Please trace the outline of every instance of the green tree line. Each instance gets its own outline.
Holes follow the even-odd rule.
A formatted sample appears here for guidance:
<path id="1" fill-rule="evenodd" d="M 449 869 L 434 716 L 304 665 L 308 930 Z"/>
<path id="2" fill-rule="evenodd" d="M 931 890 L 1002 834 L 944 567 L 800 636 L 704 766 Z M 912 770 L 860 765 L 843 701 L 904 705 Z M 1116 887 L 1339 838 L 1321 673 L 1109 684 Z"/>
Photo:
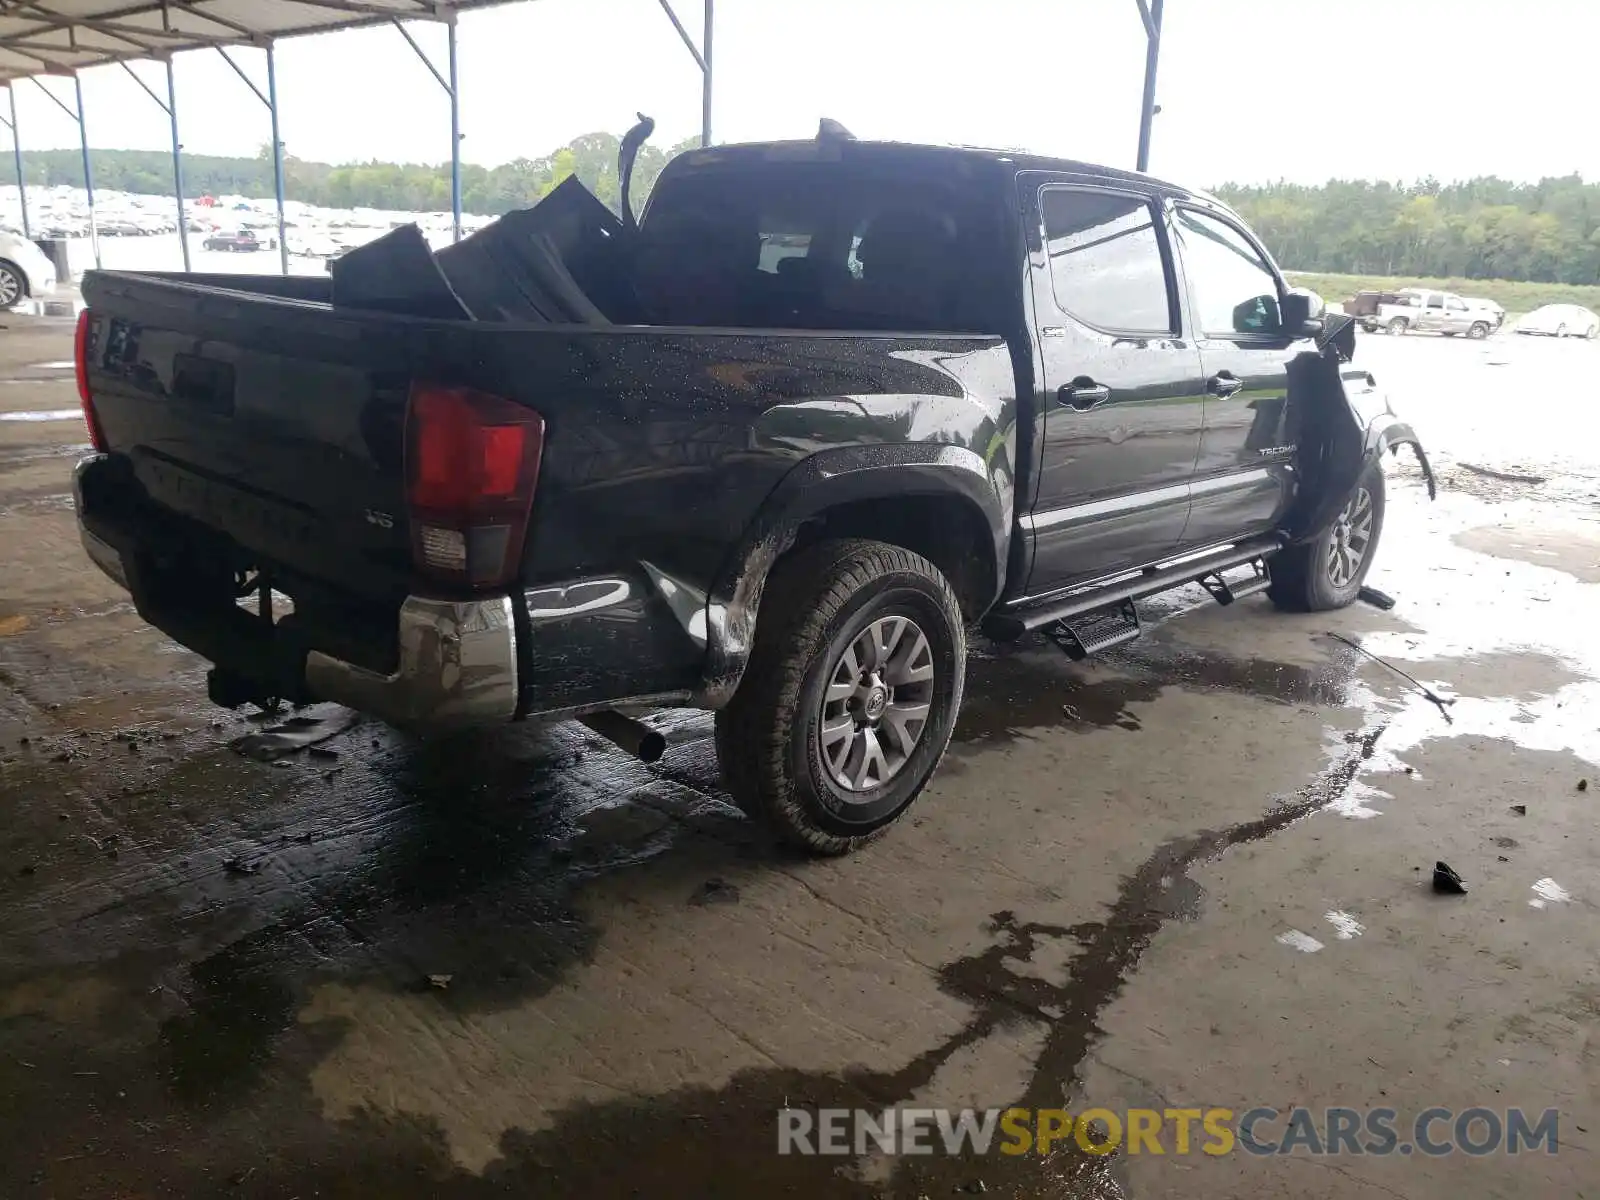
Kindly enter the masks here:
<path id="1" fill-rule="evenodd" d="M 1316 186 L 1281 183 L 1253 186 L 1225 185 L 1215 193 L 1242 213 L 1285 267 L 1303 271 L 1391 276 L 1518 280 L 1568 284 L 1600 284 L 1600 185 L 1571 175 L 1518 184 L 1489 176 L 1446 185 L 1431 179 L 1410 185 L 1362 181 L 1333 181 Z"/>
<path id="2" fill-rule="evenodd" d="M 620 202 L 617 170 L 618 136 L 607 133 L 584 134 L 548 155 L 535 159 L 522 158 L 493 168 L 463 163 L 461 169 L 463 210 L 470 213 L 497 215 L 531 205 L 572 174 L 615 210 Z M 450 207 L 450 164 L 404 164 L 377 162 L 331 165 L 285 156 L 285 190 L 287 198 L 321 206 L 339 208 L 365 207 L 407 211 L 447 211 Z M 272 198 L 274 186 L 270 148 L 264 147 L 254 158 L 183 154 L 185 192 L 190 198 L 204 194 Z M 154 195 L 172 195 L 172 159 L 169 152 L 129 150 L 93 150 L 91 167 L 96 188 Z M 23 174 L 29 187 L 84 184 L 81 154 L 77 149 L 24 151 Z M 639 151 L 634 178 L 634 200 L 637 207 L 670 157 L 698 142 L 690 141 L 665 149 L 648 144 Z"/>
<path id="3" fill-rule="evenodd" d="M 1302 271 L 1393 276 L 1521 280 L 1569 284 L 1600 284 L 1600 185 L 1571 174 L 1523 184 L 1487 177 L 1447 185 L 1431 179 L 1412 184 L 1337 180 L 1322 184 L 1222 185 L 1216 194 L 1241 212 L 1286 267 Z M 469 212 L 495 216 L 534 203 L 569 175 L 575 175 L 613 209 L 618 206 L 617 135 L 591 132 L 540 158 L 521 158 L 493 168 L 462 164 L 463 208 Z M 440 212 L 450 207 L 449 164 L 361 163 L 334 165 L 286 157 L 286 196 L 326 207 Z M 253 158 L 185 154 L 183 164 L 187 193 L 268 198 L 273 192 L 271 156 L 265 147 Z M 99 188 L 163 195 L 171 193 L 171 156 L 160 151 L 94 150 L 94 181 Z M 39 150 L 24 154 L 24 174 L 29 185 L 83 185 L 82 159 L 76 150 Z M 636 168 L 636 200 L 643 198 L 670 157 L 693 143 L 664 148 L 646 144 Z"/>

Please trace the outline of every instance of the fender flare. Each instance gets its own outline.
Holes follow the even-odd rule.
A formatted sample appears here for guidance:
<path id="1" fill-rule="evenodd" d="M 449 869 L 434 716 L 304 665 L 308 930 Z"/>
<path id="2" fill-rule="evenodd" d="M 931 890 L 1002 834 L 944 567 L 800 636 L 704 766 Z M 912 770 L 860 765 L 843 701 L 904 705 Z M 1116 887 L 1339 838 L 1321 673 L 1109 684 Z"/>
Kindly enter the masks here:
<path id="1" fill-rule="evenodd" d="M 829 509 L 856 502 L 916 495 L 955 497 L 972 508 L 987 530 L 997 596 L 1003 588 L 1012 523 L 1012 492 L 1009 476 L 998 482 L 980 456 L 965 447 L 931 442 L 882 445 L 859 445 L 820 451 L 799 462 L 775 485 L 720 570 L 706 598 L 706 656 L 698 702 L 709 708 L 722 708 L 737 690 L 750 656 L 763 589 L 773 566 L 794 544 L 804 524 Z"/>

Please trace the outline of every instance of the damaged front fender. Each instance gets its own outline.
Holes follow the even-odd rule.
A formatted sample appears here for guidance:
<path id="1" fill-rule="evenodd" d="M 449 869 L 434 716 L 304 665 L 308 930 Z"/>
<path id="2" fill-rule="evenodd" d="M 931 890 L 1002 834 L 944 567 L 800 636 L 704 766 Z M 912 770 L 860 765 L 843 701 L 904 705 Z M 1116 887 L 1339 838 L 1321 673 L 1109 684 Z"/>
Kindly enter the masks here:
<path id="1" fill-rule="evenodd" d="M 1313 540 L 1332 526 L 1363 473 L 1387 450 L 1396 454 L 1401 446 L 1409 446 L 1419 458 L 1431 500 L 1437 492 L 1433 471 L 1416 432 L 1396 415 L 1370 373 L 1350 365 L 1354 355 L 1355 323 L 1352 318 L 1331 313 L 1313 347 L 1289 363 L 1290 395 L 1300 428 L 1297 435 L 1299 489 L 1280 530 L 1288 545 Z"/>

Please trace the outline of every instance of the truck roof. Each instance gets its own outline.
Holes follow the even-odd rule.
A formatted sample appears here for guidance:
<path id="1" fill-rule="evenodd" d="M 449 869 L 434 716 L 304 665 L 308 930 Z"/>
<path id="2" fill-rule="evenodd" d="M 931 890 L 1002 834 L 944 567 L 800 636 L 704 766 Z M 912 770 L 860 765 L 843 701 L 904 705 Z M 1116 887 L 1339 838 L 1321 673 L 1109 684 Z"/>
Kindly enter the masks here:
<path id="1" fill-rule="evenodd" d="M 1111 181 L 1134 182 L 1177 196 L 1196 199 L 1220 207 L 1227 207 L 1208 194 L 1132 170 L 1005 149 L 822 137 L 813 139 L 728 144 L 688 151 L 668 165 L 691 169 L 714 164 L 753 161 L 842 161 L 869 159 L 914 162 L 956 171 L 999 170 L 1033 170 L 1077 174 Z"/>

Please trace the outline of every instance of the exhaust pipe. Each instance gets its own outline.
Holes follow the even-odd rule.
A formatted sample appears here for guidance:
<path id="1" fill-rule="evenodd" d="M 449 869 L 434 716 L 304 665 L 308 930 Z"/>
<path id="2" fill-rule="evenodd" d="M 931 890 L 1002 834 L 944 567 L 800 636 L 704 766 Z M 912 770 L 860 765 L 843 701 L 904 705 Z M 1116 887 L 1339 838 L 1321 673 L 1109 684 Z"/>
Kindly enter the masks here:
<path id="1" fill-rule="evenodd" d="M 643 762 L 652 763 L 662 758 L 666 745 L 665 735 L 642 722 L 614 710 L 604 710 L 582 715 L 576 718 L 581 724 Z"/>

